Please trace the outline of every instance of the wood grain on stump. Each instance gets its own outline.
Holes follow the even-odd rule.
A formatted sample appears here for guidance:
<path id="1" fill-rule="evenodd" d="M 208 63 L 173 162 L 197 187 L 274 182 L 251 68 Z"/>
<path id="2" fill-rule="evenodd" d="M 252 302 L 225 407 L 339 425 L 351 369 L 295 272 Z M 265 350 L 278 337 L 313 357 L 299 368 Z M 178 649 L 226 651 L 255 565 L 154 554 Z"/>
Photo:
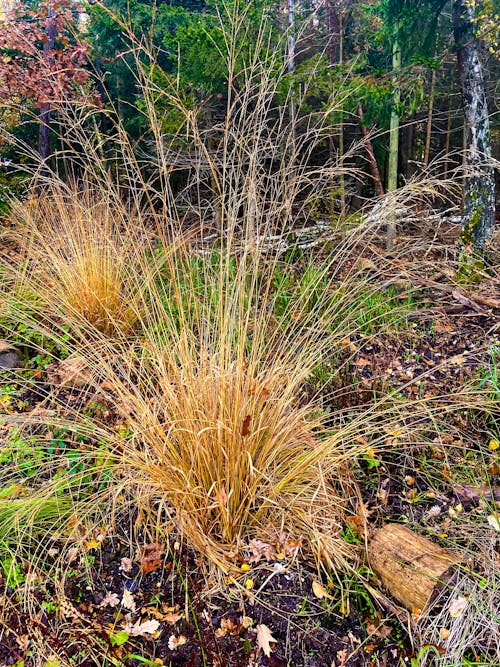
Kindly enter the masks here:
<path id="1" fill-rule="evenodd" d="M 460 559 L 453 554 L 435 544 L 429 540 L 414 533 L 406 527 L 398 524 L 387 524 L 376 532 L 368 547 L 369 564 L 389 593 L 406 608 L 414 612 L 423 610 L 435 592 L 447 583 Z"/>

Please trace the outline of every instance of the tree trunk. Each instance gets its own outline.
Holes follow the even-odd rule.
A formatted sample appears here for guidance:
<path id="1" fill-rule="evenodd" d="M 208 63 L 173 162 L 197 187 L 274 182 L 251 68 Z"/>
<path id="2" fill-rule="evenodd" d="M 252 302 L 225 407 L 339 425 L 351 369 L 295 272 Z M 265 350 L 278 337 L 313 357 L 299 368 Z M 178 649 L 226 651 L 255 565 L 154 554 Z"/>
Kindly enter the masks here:
<path id="1" fill-rule="evenodd" d="M 449 165 L 450 142 L 452 123 L 452 110 L 451 101 L 448 104 L 447 126 L 446 128 L 444 148 L 444 166 L 443 175 L 446 179 L 448 175 Z"/>
<path id="2" fill-rule="evenodd" d="M 351 0 L 325 0 L 327 42 L 326 49 L 329 64 L 333 66 L 337 64 L 342 65 L 344 61 L 344 34 L 345 24 L 347 20 Z M 345 177 L 343 167 L 344 143 L 344 123 L 342 118 L 340 119 L 338 132 L 339 154 L 341 166 L 339 178 L 340 213 L 343 218 L 346 212 L 346 198 Z M 332 183 L 331 190 L 331 203 L 335 198 L 335 183 Z M 333 138 L 330 138 L 330 156 L 332 159 L 333 153 Z M 333 215 L 333 204 L 331 207 Z"/>
<path id="3" fill-rule="evenodd" d="M 51 106 L 49 101 L 41 108 L 39 119 L 39 152 L 41 160 L 41 173 L 42 177 L 47 177 L 49 173 L 49 168 L 48 164 L 51 153 L 50 126 L 51 120 Z M 46 32 L 46 40 L 43 47 L 44 57 L 48 63 L 51 59 L 51 54 L 54 48 L 56 31 L 56 25 L 54 11 L 50 8 L 48 11 L 48 22 Z"/>
<path id="4" fill-rule="evenodd" d="M 403 167 L 406 181 L 410 179 L 414 171 L 413 157 L 414 149 L 415 126 L 417 122 L 413 119 L 410 119 L 406 125 L 405 138 L 405 146 L 403 160 Z"/>
<path id="5" fill-rule="evenodd" d="M 453 0 L 453 25 L 455 42 L 457 47 L 457 64 L 462 96 L 465 124 L 465 168 L 461 242 L 463 259 L 466 265 L 473 255 L 483 254 L 486 242 L 493 231 L 495 216 L 494 192 L 495 186 L 493 168 L 491 162 L 491 146 L 489 120 L 481 63 L 479 58 L 478 43 L 474 33 L 474 6 L 466 0 Z"/>
<path id="6" fill-rule="evenodd" d="M 326 51 L 329 63 L 332 64 L 339 62 L 339 41 L 341 29 L 340 26 L 340 13 L 337 8 L 335 0 L 326 0 L 325 5 L 327 40 Z"/>
<path id="7" fill-rule="evenodd" d="M 377 197 L 381 197 L 384 195 L 384 191 L 381 178 L 372 143 L 367 129 L 364 123 L 364 117 L 362 105 L 359 102 L 358 107 L 358 117 L 368 155 L 368 160 L 374 182 L 375 190 Z"/>
<path id="8" fill-rule="evenodd" d="M 433 110 L 434 104 L 435 93 L 436 75 L 436 71 L 437 70 L 433 69 L 432 74 L 430 91 L 429 96 L 429 102 L 427 123 L 426 132 L 426 138 L 424 156 L 424 170 L 428 167 L 430 156 L 430 152 L 432 133 Z"/>
<path id="9" fill-rule="evenodd" d="M 399 109 L 401 98 L 401 91 L 399 83 L 397 79 L 400 73 L 402 61 L 401 56 L 400 33 L 400 24 L 399 19 L 394 22 L 394 32 L 392 50 L 392 59 L 393 81 L 394 88 L 390 121 L 389 144 L 389 161 L 388 166 L 387 191 L 390 192 L 396 190 L 398 186 L 398 166 L 399 144 Z M 392 246 L 395 234 L 395 219 L 388 220 L 387 237 L 387 248 Z"/>
<path id="10" fill-rule="evenodd" d="M 288 24 L 289 28 L 288 35 L 288 74 L 293 75 L 295 71 L 295 0 L 287 0 L 288 8 Z"/>

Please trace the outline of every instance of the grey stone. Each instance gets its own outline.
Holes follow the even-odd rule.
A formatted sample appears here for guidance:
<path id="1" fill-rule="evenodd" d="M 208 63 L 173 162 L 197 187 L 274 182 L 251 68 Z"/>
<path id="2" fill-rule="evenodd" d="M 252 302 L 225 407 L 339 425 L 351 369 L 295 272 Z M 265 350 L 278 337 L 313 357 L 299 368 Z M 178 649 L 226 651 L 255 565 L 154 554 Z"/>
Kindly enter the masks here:
<path id="1" fill-rule="evenodd" d="M 19 352 L 13 348 L 7 349 L 0 349 L 0 370 L 11 370 L 22 367 L 22 358 Z"/>

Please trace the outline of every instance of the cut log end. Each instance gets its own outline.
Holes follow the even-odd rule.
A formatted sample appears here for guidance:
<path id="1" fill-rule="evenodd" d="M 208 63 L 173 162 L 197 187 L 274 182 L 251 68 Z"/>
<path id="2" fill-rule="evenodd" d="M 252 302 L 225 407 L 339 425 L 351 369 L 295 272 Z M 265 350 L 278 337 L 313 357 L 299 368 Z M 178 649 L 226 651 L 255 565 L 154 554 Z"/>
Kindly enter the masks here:
<path id="1" fill-rule="evenodd" d="M 389 593 L 401 604 L 410 611 L 417 613 L 424 610 L 431 600 L 449 581 L 460 561 L 458 557 L 427 539 L 414 533 L 406 527 L 398 524 L 388 524 L 376 531 L 368 547 L 368 559 L 371 567 Z"/>

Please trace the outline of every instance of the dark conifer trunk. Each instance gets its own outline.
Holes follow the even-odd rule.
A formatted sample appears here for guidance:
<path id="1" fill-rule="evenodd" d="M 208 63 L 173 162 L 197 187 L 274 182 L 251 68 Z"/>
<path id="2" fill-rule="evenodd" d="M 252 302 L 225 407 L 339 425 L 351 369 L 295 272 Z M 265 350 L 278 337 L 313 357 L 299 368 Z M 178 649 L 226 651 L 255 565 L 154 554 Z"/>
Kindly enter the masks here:
<path id="1" fill-rule="evenodd" d="M 472 5 L 464 0 L 453 0 L 453 16 L 454 36 L 457 49 L 457 61 L 463 104 L 465 123 L 465 145 L 466 149 L 464 191 L 461 241 L 465 252 L 482 252 L 486 242 L 493 230 L 495 219 L 494 190 L 495 188 L 493 168 L 490 160 L 491 152 L 490 129 L 486 96 L 477 40 L 475 36 L 473 20 L 474 14 Z"/>
<path id="2" fill-rule="evenodd" d="M 41 172 L 42 176 L 47 176 L 49 171 L 48 164 L 51 153 L 50 128 L 51 118 L 51 106 L 50 101 L 47 101 L 40 110 L 39 141 L 39 150 L 42 166 Z M 56 23 L 54 13 L 50 8 L 48 16 L 48 23 L 46 33 L 46 41 L 44 44 L 44 53 L 47 61 L 50 62 L 51 53 L 54 49 L 56 29 Z"/>

